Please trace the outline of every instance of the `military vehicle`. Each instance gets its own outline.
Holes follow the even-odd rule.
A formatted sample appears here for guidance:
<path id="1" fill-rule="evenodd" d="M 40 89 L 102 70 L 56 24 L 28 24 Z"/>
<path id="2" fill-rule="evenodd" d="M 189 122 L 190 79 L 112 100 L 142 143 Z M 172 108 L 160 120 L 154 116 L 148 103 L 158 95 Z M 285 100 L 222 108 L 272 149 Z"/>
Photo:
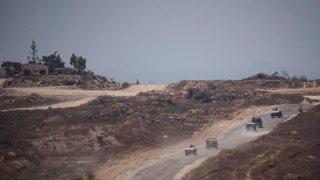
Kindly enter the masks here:
<path id="1" fill-rule="evenodd" d="M 187 148 L 185 150 L 185 156 L 187 156 L 192 155 L 197 156 L 197 148 L 193 145 L 192 144 Z"/>
<path id="2" fill-rule="evenodd" d="M 271 115 L 271 118 L 276 118 L 274 117 L 282 118 L 282 112 L 276 107 L 271 109 L 273 110 L 272 111 L 270 115 Z"/>
<path id="3" fill-rule="evenodd" d="M 252 119 L 252 123 L 255 123 L 256 125 L 256 127 L 261 128 L 263 128 L 263 123 L 261 119 L 261 117 L 257 116 L 259 117 L 253 117 Z"/>
<path id="4" fill-rule="evenodd" d="M 218 144 L 217 139 L 213 138 L 209 138 L 207 139 L 206 140 L 206 149 L 209 150 L 207 149 L 212 149 L 213 148 L 218 149 Z"/>
<path id="5" fill-rule="evenodd" d="M 248 131 L 252 131 L 256 132 L 257 131 L 256 128 L 256 124 L 254 123 L 246 123 L 246 130 Z"/>

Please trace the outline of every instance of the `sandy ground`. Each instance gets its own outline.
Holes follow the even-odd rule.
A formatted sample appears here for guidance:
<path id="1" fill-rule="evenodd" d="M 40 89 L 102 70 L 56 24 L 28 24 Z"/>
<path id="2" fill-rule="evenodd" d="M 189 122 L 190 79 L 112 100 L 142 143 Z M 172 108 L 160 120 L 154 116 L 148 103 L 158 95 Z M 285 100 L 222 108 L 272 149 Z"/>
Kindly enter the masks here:
<path id="1" fill-rule="evenodd" d="M 165 84 L 142 84 L 138 85 L 133 85 L 128 88 L 120 90 L 91 90 L 75 89 L 71 89 L 68 87 L 48 87 L 26 88 L 5 88 L 6 92 L 1 95 L 10 96 L 26 96 L 35 93 L 41 96 L 48 97 L 54 97 L 64 102 L 60 103 L 42 106 L 27 108 L 20 108 L 5 110 L 3 111 L 20 110 L 32 110 L 39 109 L 58 108 L 76 107 L 89 102 L 99 96 L 109 95 L 110 96 L 134 96 L 141 92 L 158 91 L 162 91 L 166 89 L 167 85 Z"/>
<path id="2" fill-rule="evenodd" d="M 63 102 L 50 105 L 46 105 L 34 107 L 26 108 L 16 108 L 12 109 L 0 110 L 2 112 L 18 110 L 41 110 L 51 108 L 53 109 L 58 108 L 64 108 L 80 106 L 80 105 L 85 104 L 94 99 L 96 98 L 94 97 L 90 97 L 88 98 L 83 98 L 78 100 L 72 101 Z"/>
<path id="3" fill-rule="evenodd" d="M 286 94 L 305 94 L 316 93 L 320 93 L 320 87 L 316 87 L 312 88 L 294 88 L 296 89 L 290 88 L 273 89 L 258 89 L 256 90 L 267 92 L 273 93 Z"/>
<path id="4" fill-rule="evenodd" d="M 305 96 L 303 97 L 308 98 L 314 100 L 319 100 L 320 102 L 320 96 Z"/>
<path id="5" fill-rule="evenodd" d="M 8 79 L 4 79 L 0 78 L 0 86 L 2 86 L 2 84 Z"/>
<path id="6" fill-rule="evenodd" d="M 217 137 L 222 134 L 233 128 L 242 124 L 249 118 L 255 115 L 263 114 L 270 110 L 270 106 L 265 106 L 263 107 L 251 107 L 239 112 L 232 120 L 221 121 L 208 127 L 204 130 L 200 132 L 195 133 L 193 137 L 175 145 L 167 147 L 157 149 L 153 150 L 147 150 L 135 152 L 131 153 L 120 159 L 116 159 L 108 161 L 104 166 L 100 168 L 96 174 L 98 179 L 111 179 L 115 180 L 119 179 L 133 179 L 138 172 L 148 167 L 154 165 L 158 161 L 160 161 L 173 153 L 179 152 L 190 144 L 195 144 L 195 145 L 203 143 L 203 140 L 209 137 Z M 178 172 L 174 179 L 179 179 L 186 173 L 184 169 L 183 171 Z M 199 159 L 196 164 L 200 164 L 203 160 Z M 195 167 L 188 167 L 187 170 L 193 169 Z"/>
<path id="7" fill-rule="evenodd" d="M 42 96 L 66 96 L 87 97 L 100 96 L 104 95 L 115 96 L 134 96 L 141 92 L 155 91 L 159 91 L 164 90 L 167 86 L 167 84 L 141 84 L 139 85 L 133 85 L 125 89 L 119 90 L 92 90 L 74 89 L 67 87 L 62 86 L 52 87 L 47 87 L 25 88 L 6 88 L 13 91 L 10 92 L 13 93 L 17 96 L 24 96 L 33 93 L 35 93 Z"/>

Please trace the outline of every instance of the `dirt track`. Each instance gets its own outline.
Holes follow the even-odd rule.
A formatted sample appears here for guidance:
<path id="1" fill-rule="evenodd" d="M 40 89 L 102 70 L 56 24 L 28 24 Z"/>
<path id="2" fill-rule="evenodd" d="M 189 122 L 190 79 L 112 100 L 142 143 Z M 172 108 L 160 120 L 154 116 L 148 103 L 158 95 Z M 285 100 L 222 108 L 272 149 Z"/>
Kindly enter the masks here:
<path id="1" fill-rule="evenodd" d="M 76 89 L 72 89 L 68 87 L 48 87 L 26 88 L 8 88 L 9 90 L 13 90 L 13 93 L 18 96 L 20 95 L 23 96 L 29 94 L 34 93 L 45 96 L 68 96 L 85 97 L 100 96 L 104 95 L 115 96 L 132 96 L 136 95 L 141 92 L 154 91 L 159 91 L 163 90 L 168 86 L 165 84 L 141 84 L 139 85 L 133 85 L 128 88 L 120 90 L 90 90 Z"/>
<path id="2" fill-rule="evenodd" d="M 189 171 L 196 167 L 208 157 L 215 155 L 219 152 L 214 150 L 208 151 L 205 150 L 204 139 L 211 137 L 218 137 L 219 144 L 220 148 L 232 148 L 238 145 L 252 140 L 262 135 L 267 133 L 277 124 L 291 117 L 298 112 L 296 111 L 297 105 L 283 105 L 281 108 L 285 114 L 284 118 L 278 119 L 270 119 L 268 112 L 271 107 L 255 107 L 247 109 L 245 112 L 239 114 L 231 121 L 223 121 L 210 127 L 204 131 L 198 134 L 196 134 L 190 139 L 173 146 L 152 151 L 139 152 L 133 153 L 125 157 L 121 160 L 113 161 L 108 162 L 105 166 L 101 168 L 97 174 L 98 179 L 151 179 L 155 177 L 158 179 L 180 179 Z M 243 125 L 250 118 L 255 115 L 260 115 L 262 114 L 267 114 L 262 117 L 265 121 L 265 127 L 257 133 L 248 133 L 244 131 Z M 185 157 L 183 153 L 183 149 L 192 143 L 198 147 L 198 157 Z M 310 105 L 306 105 L 307 108 Z"/>
<path id="3" fill-rule="evenodd" d="M 307 112 L 301 113 L 286 123 L 281 123 L 270 133 L 251 142 L 230 150 L 224 150 L 217 156 L 209 159 L 195 169 L 184 178 L 184 180 L 203 179 L 211 180 L 212 179 L 319 179 L 320 175 L 320 153 L 319 148 L 320 144 L 319 135 L 320 122 L 319 124 L 320 107 L 317 106 Z"/>
<path id="4" fill-rule="evenodd" d="M 54 97 L 64 102 L 55 104 L 26 108 L 20 108 L 5 110 L 3 111 L 20 110 L 27 110 L 44 109 L 48 109 L 49 107 L 54 108 L 61 108 L 74 107 L 79 106 L 88 102 L 94 99 L 99 96 L 109 95 L 110 96 L 134 96 L 141 92 L 156 91 L 162 91 L 166 89 L 167 85 L 165 84 L 142 84 L 138 85 L 133 85 L 128 88 L 114 91 L 110 90 L 92 90 L 72 89 L 65 87 L 48 87 L 26 88 L 7 88 L 4 95 L 10 96 L 24 96 L 29 95 L 35 93 L 41 96 L 50 97 Z"/>
<path id="5" fill-rule="evenodd" d="M 238 125 L 240 123 L 242 123 L 245 118 L 252 114 L 256 114 L 257 115 L 266 111 L 270 108 L 268 107 L 254 107 L 250 108 L 236 116 L 232 121 L 221 121 L 218 123 L 213 125 L 200 133 L 194 135 L 193 138 L 172 146 L 159 149 L 143 151 L 136 152 L 129 154 L 121 159 L 111 160 L 97 171 L 97 179 L 134 179 L 135 175 L 141 171 L 150 167 L 173 154 L 180 151 L 191 143 L 195 143 L 196 142 L 201 143 L 204 137 L 217 137 L 221 132 L 222 134 L 222 129 L 231 128 Z M 158 174 L 157 178 L 162 174 Z M 174 169 L 178 171 L 180 169 Z M 159 172 L 162 173 L 162 171 Z"/>
<path id="6" fill-rule="evenodd" d="M 2 84 L 7 80 L 5 79 L 0 79 L 0 86 L 2 86 Z"/>
<path id="7" fill-rule="evenodd" d="M 289 88 L 273 89 L 257 89 L 260 91 L 273 93 L 286 94 L 307 94 L 318 93 L 316 94 L 320 93 L 320 87 L 316 87 L 312 88 Z"/>

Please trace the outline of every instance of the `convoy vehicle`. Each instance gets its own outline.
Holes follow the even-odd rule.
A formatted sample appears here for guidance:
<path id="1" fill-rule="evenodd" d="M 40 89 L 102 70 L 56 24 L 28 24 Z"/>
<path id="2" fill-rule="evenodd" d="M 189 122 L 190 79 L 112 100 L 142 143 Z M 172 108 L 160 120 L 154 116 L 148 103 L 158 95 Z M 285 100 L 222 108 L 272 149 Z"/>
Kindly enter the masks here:
<path id="1" fill-rule="evenodd" d="M 300 104 L 298 108 L 298 112 L 303 112 L 303 108 L 301 104 Z"/>
<path id="2" fill-rule="evenodd" d="M 218 149 L 218 144 L 217 139 L 213 138 L 209 138 L 207 139 L 206 140 L 206 149 L 209 150 L 207 149 L 212 149 L 213 148 Z"/>
<path id="3" fill-rule="evenodd" d="M 197 156 L 197 148 L 192 144 L 187 148 L 185 150 L 185 156 L 187 156 L 192 155 Z"/>
<path id="4" fill-rule="evenodd" d="M 255 123 L 256 125 L 256 127 L 261 128 L 263 128 L 263 123 L 261 119 L 261 117 L 257 116 L 258 117 L 253 117 L 252 119 L 252 123 Z"/>
<path id="5" fill-rule="evenodd" d="M 253 132 L 257 131 L 256 128 L 256 124 L 254 123 L 246 123 L 246 130 L 249 131 L 255 131 Z"/>
<path id="6" fill-rule="evenodd" d="M 280 110 L 276 107 L 271 109 L 273 110 L 272 111 L 270 115 L 271 115 L 271 118 L 276 118 L 274 117 L 282 118 L 282 114 L 281 110 Z"/>

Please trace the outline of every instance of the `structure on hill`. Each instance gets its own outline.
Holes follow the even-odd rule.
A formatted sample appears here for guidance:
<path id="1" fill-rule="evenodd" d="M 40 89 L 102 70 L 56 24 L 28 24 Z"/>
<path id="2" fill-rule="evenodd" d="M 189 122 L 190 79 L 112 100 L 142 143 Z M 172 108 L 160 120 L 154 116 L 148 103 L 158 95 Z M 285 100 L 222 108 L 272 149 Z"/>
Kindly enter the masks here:
<path id="1" fill-rule="evenodd" d="M 21 64 L 21 71 L 23 75 L 48 75 L 48 66 L 43 64 Z"/>
<path id="2" fill-rule="evenodd" d="M 8 75 L 7 74 L 6 68 L 2 67 L 0 69 L 0 77 L 4 77 Z"/>

